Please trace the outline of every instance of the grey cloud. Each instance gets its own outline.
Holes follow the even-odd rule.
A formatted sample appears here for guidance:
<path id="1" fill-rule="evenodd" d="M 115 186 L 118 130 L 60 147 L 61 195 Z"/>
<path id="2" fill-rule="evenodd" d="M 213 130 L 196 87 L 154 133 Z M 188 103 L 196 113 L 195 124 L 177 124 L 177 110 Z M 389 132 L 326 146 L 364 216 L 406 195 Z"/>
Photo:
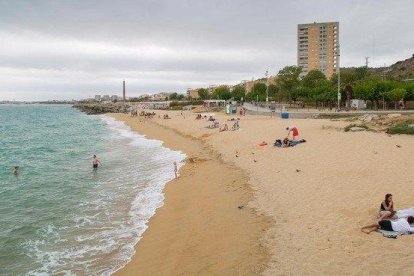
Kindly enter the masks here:
<path id="1" fill-rule="evenodd" d="M 128 78 L 131 90 L 136 92 L 177 91 L 183 92 L 187 87 L 204 86 L 215 83 L 235 83 L 243 79 L 262 76 L 267 68 L 273 75 L 283 66 L 296 63 L 296 27 L 298 23 L 330 21 L 340 21 L 341 65 L 346 66 L 362 66 L 365 56 L 371 56 L 374 66 L 389 64 L 412 55 L 413 36 L 412 31 L 414 24 L 411 19 L 413 8 L 412 1 L 326 1 L 273 1 L 269 0 L 249 1 L 245 0 L 235 1 L 224 0 L 200 1 L 181 0 L 109 1 L 10 1 L 0 0 L 0 69 L 1 75 L 0 99 L 16 96 L 27 99 L 38 97 L 50 98 L 85 97 L 98 91 L 111 91 L 118 87 L 120 78 Z M 20 81 L 18 86 L 15 82 L 16 78 Z M 36 89 L 41 92 L 30 92 Z"/>

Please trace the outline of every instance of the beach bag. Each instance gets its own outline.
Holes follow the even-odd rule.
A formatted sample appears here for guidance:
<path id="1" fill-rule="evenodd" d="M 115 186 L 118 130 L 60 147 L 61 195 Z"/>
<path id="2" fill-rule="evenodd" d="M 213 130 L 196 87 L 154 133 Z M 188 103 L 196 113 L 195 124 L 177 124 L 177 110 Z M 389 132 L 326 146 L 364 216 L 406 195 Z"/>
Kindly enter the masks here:
<path id="1" fill-rule="evenodd" d="M 282 145 L 282 141 L 279 139 L 277 139 L 274 144 L 274 146 L 279 147 L 283 146 Z"/>

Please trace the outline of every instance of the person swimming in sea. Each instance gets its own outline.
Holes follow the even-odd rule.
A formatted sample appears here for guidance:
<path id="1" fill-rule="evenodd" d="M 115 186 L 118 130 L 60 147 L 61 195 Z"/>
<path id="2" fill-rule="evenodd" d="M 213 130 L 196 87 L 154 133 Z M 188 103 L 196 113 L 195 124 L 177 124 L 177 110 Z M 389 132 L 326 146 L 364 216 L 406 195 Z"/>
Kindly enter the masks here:
<path id="1" fill-rule="evenodd" d="M 93 155 L 93 168 L 96 169 L 98 168 L 98 164 L 101 165 L 102 165 L 99 159 L 98 160 L 96 155 Z"/>
<path id="2" fill-rule="evenodd" d="M 18 175 L 19 171 L 19 166 L 14 166 L 13 169 L 13 173 L 16 177 Z"/>

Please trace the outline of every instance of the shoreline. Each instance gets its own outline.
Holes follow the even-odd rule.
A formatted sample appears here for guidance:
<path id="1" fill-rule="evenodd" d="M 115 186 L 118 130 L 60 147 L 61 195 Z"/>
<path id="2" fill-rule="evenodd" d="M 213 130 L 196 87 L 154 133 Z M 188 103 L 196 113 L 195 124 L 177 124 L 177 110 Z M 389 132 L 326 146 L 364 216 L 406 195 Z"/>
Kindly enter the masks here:
<path id="1" fill-rule="evenodd" d="M 113 275 L 145 275 L 208 274 L 260 274 L 265 270 L 270 259 L 269 251 L 264 244 L 264 235 L 270 226 L 271 219 L 260 214 L 248 205 L 253 199 L 253 189 L 248 185 L 249 180 L 246 173 L 233 164 L 226 163 L 222 160 L 221 155 L 200 139 L 189 136 L 147 120 L 132 118 L 125 114 L 107 114 L 117 120 L 125 123 L 133 130 L 149 138 L 163 141 L 163 146 L 184 152 L 187 156 L 186 162 L 180 169 L 180 177 L 167 183 L 163 191 L 165 195 L 164 204 L 149 221 L 148 226 L 141 239 L 135 246 L 136 252 L 131 261 Z"/>

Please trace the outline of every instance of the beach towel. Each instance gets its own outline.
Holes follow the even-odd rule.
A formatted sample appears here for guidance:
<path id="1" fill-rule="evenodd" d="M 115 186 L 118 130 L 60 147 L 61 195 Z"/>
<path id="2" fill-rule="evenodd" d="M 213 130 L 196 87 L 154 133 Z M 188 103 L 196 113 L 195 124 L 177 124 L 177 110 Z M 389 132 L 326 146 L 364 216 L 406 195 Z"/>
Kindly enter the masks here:
<path id="1" fill-rule="evenodd" d="M 392 238 L 396 239 L 397 237 L 402 235 L 402 233 L 394 231 L 388 231 L 380 229 L 378 229 L 377 232 L 382 233 L 384 237 L 391 238 Z"/>
<path id="2" fill-rule="evenodd" d="M 410 208 L 399 210 L 396 212 L 396 216 L 399 218 L 406 218 L 410 216 L 413 216 L 414 218 L 414 207 L 413 207 L 411 208 Z"/>
<path id="3" fill-rule="evenodd" d="M 302 140 L 293 140 L 289 141 L 289 147 L 292 147 L 297 145 L 301 143 L 305 143 L 307 141 L 304 139 L 300 139 Z M 282 140 L 278 139 L 274 142 L 274 144 L 273 145 L 277 147 L 283 147 L 283 143 Z"/>

